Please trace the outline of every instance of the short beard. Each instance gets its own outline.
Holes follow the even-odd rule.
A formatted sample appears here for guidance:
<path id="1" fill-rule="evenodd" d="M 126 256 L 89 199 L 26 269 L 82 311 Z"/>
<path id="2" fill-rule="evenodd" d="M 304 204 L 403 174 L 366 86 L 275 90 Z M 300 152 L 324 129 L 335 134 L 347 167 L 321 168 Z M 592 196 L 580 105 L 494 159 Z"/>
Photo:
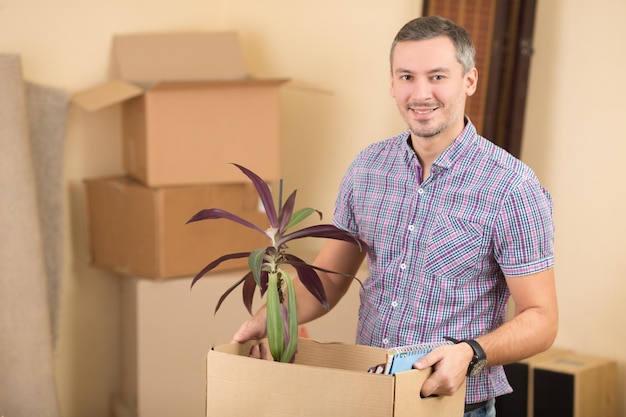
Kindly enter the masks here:
<path id="1" fill-rule="evenodd" d="M 409 129 L 413 135 L 426 139 L 434 137 L 440 134 L 444 131 L 446 127 L 445 125 L 441 125 L 433 127 L 430 131 L 419 131 L 413 128 L 409 124 Z M 443 104 L 437 101 L 437 102 L 422 103 L 420 102 L 411 102 L 406 105 L 407 111 L 412 111 L 410 110 L 414 108 L 425 107 L 434 107 L 439 109 L 443 109 Z M 428 121 L 423 124 L 427 125 Z M 418 127 L 421 127 L 421 123 Z"/>
<path id="2" fill-rule="evenodd" d="M 444 126 L 439 125 L 441 126 L 437 126 L 429 131 L 419 131 L 409 126 L 409 129 L 414 136 L 422 138 L 429 139 L 434 137 L 440 134 L 444 131 Z"/>

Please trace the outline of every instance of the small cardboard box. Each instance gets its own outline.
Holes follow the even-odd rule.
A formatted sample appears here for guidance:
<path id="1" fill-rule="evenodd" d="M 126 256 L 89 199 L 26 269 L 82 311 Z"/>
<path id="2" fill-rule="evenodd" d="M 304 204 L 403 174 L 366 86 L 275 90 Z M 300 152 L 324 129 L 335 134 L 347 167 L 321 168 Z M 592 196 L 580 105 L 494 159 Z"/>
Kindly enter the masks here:
<path id="1" fill-rule="evenodd" d="M 504 367 L 508 381 L 514 392 L 498 397 L 496 404 L 496 414 L 505 416 L 516 417 L 533 417 L 533 406 L 534 368 L 536 364 L 546 361 L 552 358 L 571 353 L 571 350 L 557 347 L 553 347 L 545 351 L 520 361 L 505 365 Z"/>
<path id="2" fill-rule="evenodd" d="M 186 224 L 189 219 L 200 210 L 217 207 L 234 213 L 263 228 L 268 222 L 265 214 L 259 210 L 259 203 L 254 187 L 247 183 L 212 185 L 179 186 L 151 188 L 126 177 L 115 177 L 85 180 L 87 211 L 87 223 L 91 260 L 94 265 L 126 275 L 144 278 L 161 279 L 196 275 L 206 264 L 223 255 L 236 252 L 245 252 L 265 246 L 270 242 L 259 232 L 224 219 L 202 221 Z M 248 258 L 225 261 L 216 270 L 238 269 L 246 267 Z"/>
<path id="3" fill-rule="evenodd" d="M 227 344 L 214 347 L 207 355 L 207 392 L 206 417 L 263 417 L 267 416 L 300 417 L 450 417 L 463 415 L 464 408 L 465 386 L 452 397 L 420 398 L 420 387 L 431 372 L 414 370 L 398 373 L 394 376 L 367 373 L 369 367 L 385 361 L 386 349 L 338 343 L 323 343 L 308 339 L 300 338 L 295 363 L 289 364 L 249 358 L 250 344 Z"/>
<path id="4" fill-rule="evenodd" d="M 73 97 L 73 102 L 91 112 L 122 102 L 122 130 L 124 170 L 131 176 L 150 186 L 236 182 L 242 180 L 237 170 L 225 169 L 227 163 L 234 162 L 246 166 L 267 181 L 280 179 L 280 150 L 279 87 L 287 80 L 283 79 L 260 80 L 251 78 L 246 71 L 243 56 L 236 32 L 174 32 L 164 33 L 119 35 L 114 37 L 112 52 L 117 79 L 78 93 Z"/>
<path id="5" fill-rule="evenodd" d="M 534 377 L 533 396 L 534 394 L 533 413 L 534 417 L 550 417 L 554 416 L 573 417 L 613 417 L 617 415 L 618 388 L 617 383 L 617 362 L 610 359 L 575 353 L 571 353 L 557 356 L 545 361 L 536 364 L 533 371 Z"/>

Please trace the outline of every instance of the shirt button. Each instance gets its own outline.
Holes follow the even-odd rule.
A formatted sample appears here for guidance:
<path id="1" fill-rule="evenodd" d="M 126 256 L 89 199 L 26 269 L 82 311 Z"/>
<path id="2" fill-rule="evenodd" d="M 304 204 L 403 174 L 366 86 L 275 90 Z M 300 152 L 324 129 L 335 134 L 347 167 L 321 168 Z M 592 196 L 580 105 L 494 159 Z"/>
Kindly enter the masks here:
<path id="1" fill-rule="evenodd" d="M 391 306 L 395 308 L 396 307 L 398 306 L 398 302 L 397 301 L 393 301 L 391 304 Z"/>
<path id="2" fill-rule="evenodd" d="M 385 338 L 385 339 L 382 340 L 382 344 L 385 345 L 387 345 L 389 342 L 389 340 Z"/>
<path id="3" fill-rule="evenodd" d="M 409 225 L 408 228 L 409 231 L 413 231 L 415 228 L 415 226 L 413 225 Z"/>
<path id="4" fill-rule="evenodd" d="M 400 266 L 400 267 L 402 270 L 406 269 L 406 264 L 402 263 Z"/>
<path id="5" fill-rule="evenodd" d="M 417 190 L 418 194 L 422 194 L 424 193 L 424 189 L 422 188 L 420 188 Z"/>

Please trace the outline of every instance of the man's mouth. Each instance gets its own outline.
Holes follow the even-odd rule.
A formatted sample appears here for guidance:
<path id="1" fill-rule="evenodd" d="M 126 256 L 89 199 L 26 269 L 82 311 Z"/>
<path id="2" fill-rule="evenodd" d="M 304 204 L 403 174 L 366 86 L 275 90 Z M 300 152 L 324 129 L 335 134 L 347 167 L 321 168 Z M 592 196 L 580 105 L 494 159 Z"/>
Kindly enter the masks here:
<path id="1" fill-rule="evenodd" d="M 410 106 L 409 105 L 409 109 L 413 112 L 419 115 L 426 115 L 431 113 L 435 111 L 438 107 L 434 107 L 424 108 L 425 107 L 418 108 Z"/>

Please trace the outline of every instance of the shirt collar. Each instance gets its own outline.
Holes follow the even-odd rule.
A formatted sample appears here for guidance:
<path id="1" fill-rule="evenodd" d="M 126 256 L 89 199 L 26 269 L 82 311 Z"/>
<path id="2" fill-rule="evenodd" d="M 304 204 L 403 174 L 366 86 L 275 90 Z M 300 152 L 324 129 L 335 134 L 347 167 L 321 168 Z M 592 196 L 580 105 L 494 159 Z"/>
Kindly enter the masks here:
<path id="1" fill-rule="evenodd" d="M 465 127 L 459 135 L 454 141 L 433 163 L 433 165 L 446 169 L 451 167 L 468 149 L 477 139 L 477 134 L 475 126 L 471 122 L 469 118 L 465 116 Z"/>
<path id="2" fill-rule="evenodd" d="M 477 137 L 476 128 L 467 116 L 465 118 L 465 127 L 453 142 L 433 163 L 433 165 L 443 169 L 450 168 L 459 157 L 473 144 Z M 405 131 L 400 136 L 408 157 L 410 159 L 416 157 L 415 152 L 411 145 L 411 140 L 410 131 Z"/>

